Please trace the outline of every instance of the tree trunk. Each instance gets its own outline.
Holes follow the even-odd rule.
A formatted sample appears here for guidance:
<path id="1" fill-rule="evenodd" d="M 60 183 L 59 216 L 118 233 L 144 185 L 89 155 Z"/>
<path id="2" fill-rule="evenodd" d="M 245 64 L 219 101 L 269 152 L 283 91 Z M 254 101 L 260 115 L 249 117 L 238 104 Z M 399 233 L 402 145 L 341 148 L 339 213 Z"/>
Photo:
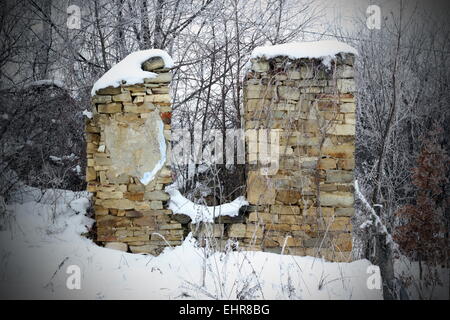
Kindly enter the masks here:
<path id="1" fill-rule="evenodd" d="M 125 0 L 118 0 L 117 4 L 118 8 L 117 7 L 118 12 L 117 21 L 118 26 L 117 27 L 117 45 L 118 51 L 119 61 L 125 57 L 127 52 L 126 47 L 126 42 L 124 30 L 124 20 L 123 16 L 124 4 Z"/>
<path id="2" fill-rule="evenodd" d="M 164 49 L 163 38 L 162 23 L 162 19 L 164 0 L 157 0 L 156 2 L 155 17 L 155 22 L 154 37 L 153 48 L 162 49 Z"/>
<path id="3" fill-rule="evenodd" d="M 100 23 L 100 15 L 99 11 L 98 0 L 95 0 L 94 4 L 94 8 L 95 20 L 98 33 L 101 46 L 101 52 L 103 67 L 105 71 L 105 72 L 109 70 L 109 67 L 107 62 L 106 51 L 106 43 L 102 27 Z"/>
<path id="4" fill-rule="evenodd" d="M 150 29 L 149 24 L 148 8 L 147 4 L 147 0 L 141 0 L 141 24 L 142 42 L 140 45 L 140 49 L 149 49 L 151 45 Z"/>
<path id="5" fill-rule="evenodd" d="M 37 72 L 36 76 L 38 80 L 43 79 L 47 79 L 49 71 L 48 69 L 50 64 L 49 59 L 49 53 L 51 49 L 52 45 L 52 28 L 50 22 L 52 10 L 52 0 L 46 0 L 42 2 L 42 11 L 46 19 L 42 19 L 42 42 L 41 47 L 37 55 Z"/>
<path id="6" fill-rule="evenodd" d="M 380 267 L 380 271 L 382 279 L 383 287 L 383 296 L 385 300 L 392 300 L 396 299 L 396 294 L 394 280 L 394 272 L 393 257 L 392 252 L 391 245 L 386 243 L 386 236 L 381 234 L 376 236 L 376 259 L 372 263 L 376 264 Z"/>

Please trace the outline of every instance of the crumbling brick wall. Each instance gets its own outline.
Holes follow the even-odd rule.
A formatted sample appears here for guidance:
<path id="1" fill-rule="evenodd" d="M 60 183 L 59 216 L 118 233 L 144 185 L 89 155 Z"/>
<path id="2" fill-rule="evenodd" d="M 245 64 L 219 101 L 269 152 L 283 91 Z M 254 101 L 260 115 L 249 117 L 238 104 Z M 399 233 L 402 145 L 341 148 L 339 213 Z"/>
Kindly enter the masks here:
<path id="1" fill-rule="evenodd" d="M 92 109 L 93 117 L 86 122 L 87 158 L 86 178 L 88 185 L 87 190 L 92 192 L 97 230 L 97 241 L 104 243 L 106 247 L 137 253 L 145 253 L 158 254 L 165 246 L 181 244 L 183 237 L 182 225 L 171 219 L 170 210 L 165 209 L 165 203 L 170 198 L 164 190 L 165 186 L 173 182 L 168 160 L 171 129 L 171 102 L 169 88 L 171 77 L 170 70 L 164 68 L 164 63 L 161 58 L 153 58 L 143 64 L 143 70 L 156 73 L 158 77 L 145 79 L 143 83 L 104 88 L 96 91 L 96 95 L 92 97 Z M 166 148 L 165 163 L 150 183 L 144 185 L 139 177 L 145 171 L 149 171 L 158 159 L 158 132 L 162 126 Z M 147 163 L 150 167 L 146 168 Z"/>
<path id="2" fill-rule="evenodd" d="M 321 256 L 333 261 L 346 261 L 351 259 L 352 240 L 350 220 L 354 213 L 353 177 L 355 142 L 355 109 L 354 54 L 338 54 L 336 61 L 326 66 L 318 59 L 300 59 L 294 60 L 284 57 L 252 60 L 252 71 L 247 74 L 244 86 L 244 104 L 248 167 L 247 188 L 247 199 L 250 204 L 248 216 L 240 228 L 245 231 L 238 237 L 246 248 L 275 252 L 298 255 Z M 264 130 L 278 137 L 279 141 L 278 167 L 267 175 L 260 160 L 260 135 Z"/>
<path id="3" fill-rule="evenodd" d="M 333 261 L 351 261 L 352 239 L 351 218 L 354 214 L 353 178 L 355 143 L 355 107 L 354 56 L 350 54 L 340 54 L 328 65 L 319 59 L 292 59 L 285 57 L 252 59 L 252 70 L 244 78 L 244 107 L 246 147 L 247 200 L 251 204 L 236 217 L 219 216 L 214 223 L 189 224 L 190 218 L 181 214 L 173 215 L 166 207 L 169 196 L 163 189 L 173 181 L 168 161 L 148 185 L 143 184 L 139 178 L 149 158 L 152 167 L 157 159 L 152 156 L 157 150 L 157 129 L 162 120 L 168 160 L 170 136 L 171 101 L 169 93 L 170 71 L 162 67 L 160 61 L 153 59 L 142 65 L 144 70 L 155 72 L 158 76 L 138 84 L 100 89 L 92 99 L 93 118 L 87 121 L 86 130 L 88 165 L 86 175 L 88 190 L 92 192 L 97 225 L 98 241 L 104 242 L 107 247 L 139 253 L 158 254 L 166 245 L 179 245 L 189 231 L 204 244 L 212 244 L 222 250 L 229 240 L 238 241 L 234 248 L 298 255 L 320 256 Z"/>

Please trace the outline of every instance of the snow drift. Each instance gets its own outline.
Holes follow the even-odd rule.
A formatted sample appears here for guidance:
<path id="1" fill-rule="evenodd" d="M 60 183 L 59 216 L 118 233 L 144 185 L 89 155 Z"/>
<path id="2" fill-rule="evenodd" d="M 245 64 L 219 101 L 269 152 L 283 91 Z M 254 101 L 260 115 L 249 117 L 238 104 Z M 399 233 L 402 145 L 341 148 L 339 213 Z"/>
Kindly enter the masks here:
<path id="1" fill-rule="evenodd" d="M 100 247 L 81 235 L 94 221 L 85 216 L 90 194 L 83 192 L 76 193 L 63 190 L 48 190 L 44 194 L 24 198 L 24 202 L 9 205 L 8 209 L 14 218 L 10 220 L 9 227 L 0 231 L 0 251 L 1 257 L 0 298 L 49 299 L 382 299 L 381 290 L 368 290 L 366 283 L 368 277 L 367 268 L 370 264 L 366 259 L 349 263 L 331 263 L 321 259 L 257 252 L 236 251 L 220 253 L 199 247 L 190 235 L 180 247 L 168 248 L 158 257 L 128 253 Z M 69 266 L 79 266 L 81 273 L 81 290 L 68 290 L 67 283 Z"/>

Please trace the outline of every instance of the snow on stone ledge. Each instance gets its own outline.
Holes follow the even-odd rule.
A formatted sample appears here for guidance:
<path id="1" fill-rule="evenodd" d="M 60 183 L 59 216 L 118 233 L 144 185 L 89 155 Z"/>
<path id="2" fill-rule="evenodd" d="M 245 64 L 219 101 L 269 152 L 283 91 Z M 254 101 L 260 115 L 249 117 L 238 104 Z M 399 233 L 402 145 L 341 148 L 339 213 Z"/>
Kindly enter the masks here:
<path id="1" fill-rule="evenodd" d="M 169 208 L 175 214 L 183 214 L 189 216 L 194 224 L 201 222 L 211 223 L 214 222 L 214 218 L 220 216 L 227 216 L 234 217 L 238 215 L 241 207 L 249 204 L 242 195 L 233 201 L 219 206 L 207 206 L 196 204 L 183 196 L 176 188 L 174 184 L 165 187 L 165 191 L 170 195 Z"/>
<path id="2" fill-rule="evenodd" d="M 130 54 L 121 61 L 115 65 L 100 78 L 93 86 L 91 92 L 91 96 L 95 95 L 96 91 L 110 86 L 114 87 L 118 87 L 125 81 L 126 85 L 131 85 L 144 82 L 144 78 L 153 78 L 157 76 L 155 73 L 142 70 L 142 64 L 147 60 L 154 57 L 161 57 L 164 61 L 164 68 L 172 68 L 174 65 L 172 58 L 165 51 L 158 49 L 149 49 L 134 52 Z"/>
<path id="3" fill-rule="evenodd" d="M 255 48 L 252 53 L 251 58 L 264 58 L 268 59 L 280 56 L 286 56 L 292 59 L 311 58 L 322 59 L 324 64 L 328 65 L 331 60 L 334 59 L 337 54 L 342 53 L 349 53 L 357 55 L 357 50 L 350 46 L 342 42 L 335 40 L 322 40 L 324 41 L 300 42 L 295 42 L 270 46 L 263 46 Z"/>

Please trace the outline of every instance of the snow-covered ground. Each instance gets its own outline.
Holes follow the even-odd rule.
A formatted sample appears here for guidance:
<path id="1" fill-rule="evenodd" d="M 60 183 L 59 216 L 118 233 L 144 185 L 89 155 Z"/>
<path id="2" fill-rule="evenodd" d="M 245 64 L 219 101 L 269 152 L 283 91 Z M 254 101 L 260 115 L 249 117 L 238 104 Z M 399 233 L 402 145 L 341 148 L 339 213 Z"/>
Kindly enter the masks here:
<path id="1" fill-rule="evenodd" d="M 367 288 L 369 261 L 361 260 L 350 263 L 332 263 L 310 257 L 299 257 L 258 252 L 207 253 L 205 249 L 197 247 L 195 240 L 189 237 L 181 246 L 167 249 L 158 257 L 125 253 L 100 247 L 81 235 L 93 221 L 84 215 L 89 203 L 89 193 L 77 193 L 61 190 L 49 190 L 37 199 L 37 192 L 33 192 L 19 203 L 7 206 L 11 217 L 3 221 L 0 233 L 0 298 L 75 299 L 282 299 L 382 299 L 381 290 Z M 78 266 L 81 273 L 81 289 L 68 289 L 67 282 L 71 283 L 75 274 L 71 274 Z"/>

